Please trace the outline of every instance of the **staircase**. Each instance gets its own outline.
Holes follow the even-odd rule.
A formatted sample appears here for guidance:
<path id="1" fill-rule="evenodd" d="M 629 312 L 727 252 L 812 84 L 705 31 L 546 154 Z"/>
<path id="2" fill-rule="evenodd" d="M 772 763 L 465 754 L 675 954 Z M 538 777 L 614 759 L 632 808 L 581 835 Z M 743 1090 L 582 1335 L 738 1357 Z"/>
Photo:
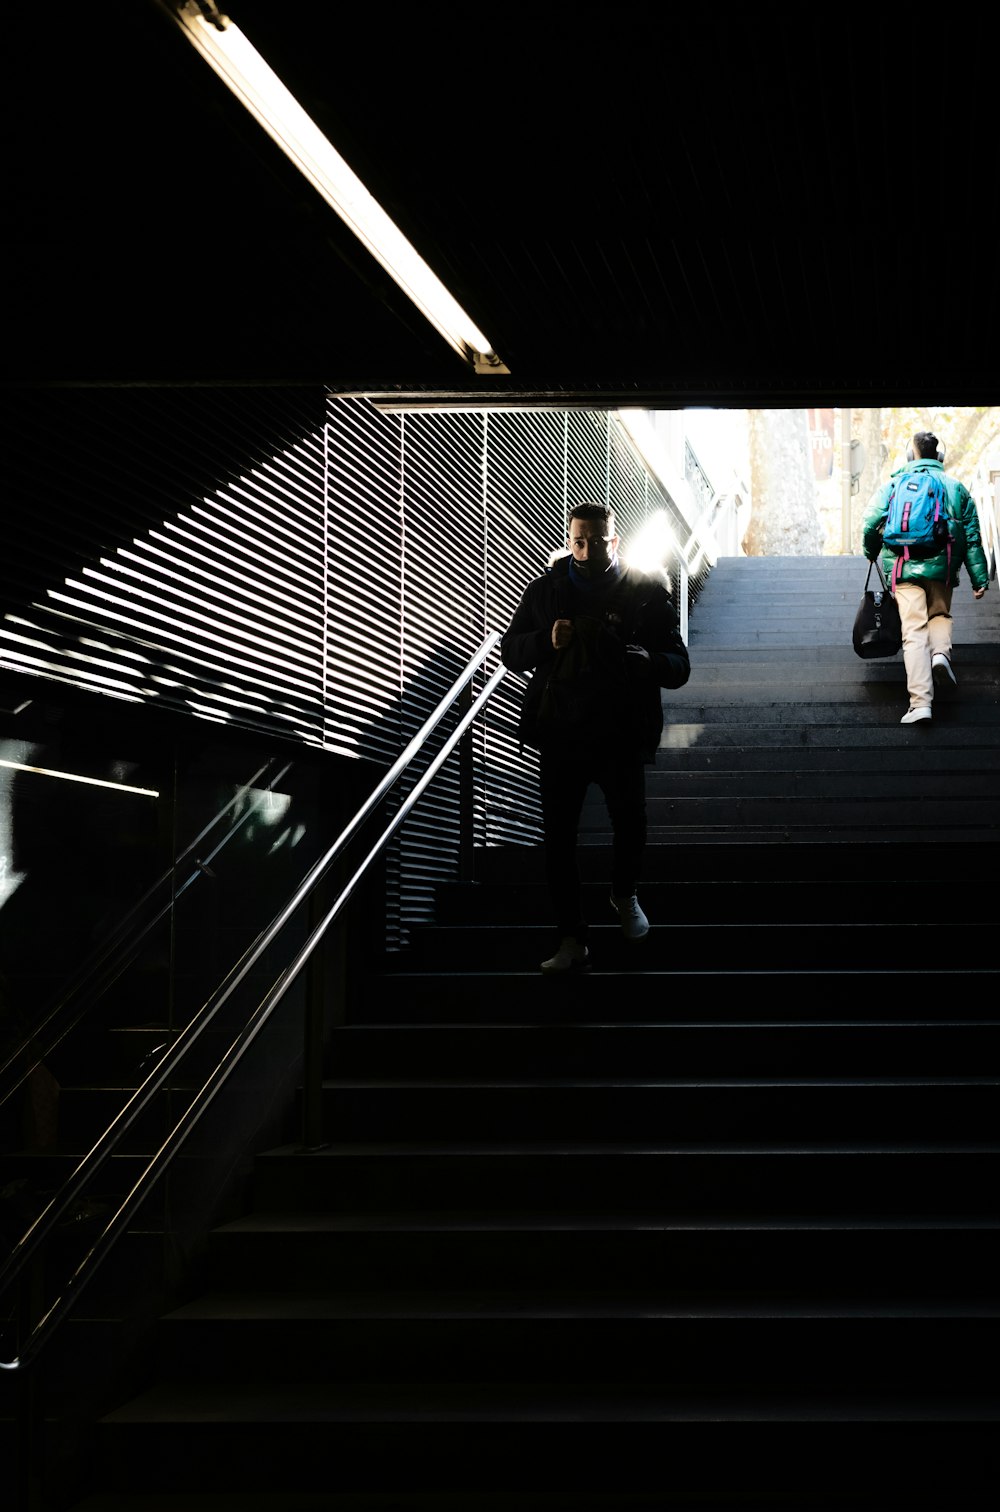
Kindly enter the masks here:
<path id="1" fill-rule="evenodd" d="M 333 1042 L 324 1094 L 328 1146 L 311 1155 L 290 1144 L 257 1159 L 252 1210 L 212 1233 L 208 1288 L 161 1320 L 147 1387 L 96 1424 L 93 1489 L 85 1509 L 488 1509 L 865 1509 L 980 1509 L 996 1499 L 1000 1337 L 1000 1039 L 995 871 L 1000 810 L 1000 592 L 974 604 L 965 581 L 956 595 L 956 695 L 938 700 L 932 725 L 900 727 L 906 700 L 902 662 L 861 663 L 849 636 L 866 569 L 861 558 L 723 559 L 690 615 L 691 682 L 665 698 L 667 725 L 649 785 L 650 847 L 641 898 L 654 926 L 646 942 L 625 946 L 606 900 L 608 833 L 600 804 L 589 805 L 581 838 L 595 970 L 572 983 L 543 979 L 536 967 L 552 945 L 538 854 L 524 847 L 479 853 L 477 882 L 443 887 L 437 916 L 387 974 L 369 982 Z"/>

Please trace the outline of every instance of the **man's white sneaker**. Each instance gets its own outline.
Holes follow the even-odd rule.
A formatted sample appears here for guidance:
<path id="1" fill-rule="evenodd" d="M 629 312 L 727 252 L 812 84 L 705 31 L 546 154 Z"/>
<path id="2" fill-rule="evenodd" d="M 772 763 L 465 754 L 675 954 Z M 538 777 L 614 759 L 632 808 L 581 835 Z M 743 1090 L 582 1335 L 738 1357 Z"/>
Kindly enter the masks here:
<path id="1" fill-rule="evenodd" d="M 555 955 L 541 963 L 541 971 L 546 974 L 564 974 L 589 969 L 589 952 L 587 947 L 579 942 L 575 937 L 562 937 Z"/>
<path id="2" fill-rule="evenodd" d="M 646 936 L 650 928 L 648 920 L 638 903 L 635 894 L 627 898 L 617 898 L 612 895 L 610 901 L 620 918 L 624 937 L 629 941 L 636 941 Z"/>
<path id="3" fill-rule="evenodd" d="M 902 717 L 900 723 L 906 725 L 924 721 L 929 721 L 933 718 L 931 706 L 920 706 L 909 709 Z"/>
<path id="4" fill-rule="evenodd" d="M 943 653 L 935 653 L 932 658 L 932 676 L 936 689 L 957 687 L 957 678 L 951 664 L 949 657 Z"/>

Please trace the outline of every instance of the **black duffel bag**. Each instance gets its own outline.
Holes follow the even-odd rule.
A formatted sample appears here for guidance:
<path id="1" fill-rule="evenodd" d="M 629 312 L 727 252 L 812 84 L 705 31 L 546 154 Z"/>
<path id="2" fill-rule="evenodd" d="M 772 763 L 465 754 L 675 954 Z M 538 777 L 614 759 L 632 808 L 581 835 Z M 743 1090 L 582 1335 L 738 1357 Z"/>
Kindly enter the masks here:
<path id="1" fill-rule="evenodd" d="M 853 647 L 858 656 L 866 659 L 891 657 L 898 653 L 903 645 L 899 610 L 894 596 L 889 590 L 880 564 L 877 559 L 870 563 L 864 592 L 853 624 Z M 877 572 L 878 582 L 874 588 L 869 587 L 873 568 Z"/>

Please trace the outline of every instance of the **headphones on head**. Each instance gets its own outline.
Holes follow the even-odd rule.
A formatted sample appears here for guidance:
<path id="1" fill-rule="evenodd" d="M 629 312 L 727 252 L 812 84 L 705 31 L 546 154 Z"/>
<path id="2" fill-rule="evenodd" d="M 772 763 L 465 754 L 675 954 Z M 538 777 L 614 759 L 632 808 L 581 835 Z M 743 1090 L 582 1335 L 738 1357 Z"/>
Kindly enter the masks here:
<path id="1" fill-rule="evenodd" d="M 943 464 L 945 457 L 945 445 L 938 440 L 936 451 L 937 460 Z M 907 462 L 917 461 L 912 442 L 907 446 L 906 457 Z M 920 460 L 927 460 L 923 458 Z"/>

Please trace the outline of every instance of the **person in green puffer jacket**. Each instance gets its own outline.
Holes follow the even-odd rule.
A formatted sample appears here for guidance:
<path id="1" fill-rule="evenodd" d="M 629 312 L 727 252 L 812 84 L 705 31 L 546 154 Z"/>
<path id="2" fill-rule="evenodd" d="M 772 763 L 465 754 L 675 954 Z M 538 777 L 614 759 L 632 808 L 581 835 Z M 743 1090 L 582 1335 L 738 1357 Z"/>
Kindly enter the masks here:
<path id="1" fill-rule="evenodd" d="M 974 599 L 981 599 L 989 584 L 989 569 L 982 545 L 975 502 L 963 482 L 943 471 L 944 449 L 935 434 L 925 430 L 914 434 L 905 467 L 897 470 L 872 498 L 864 521 L 862 538 L 864 557 L 873 562 L 879 554 L 886 582 L 891 582 L 895 568 L 895 595 L 900 615 L 909 706 L 900 723 L 911 724 L 931 721 L 934 689 L 951 689 L 958 683 L 952 664 L 953 635 L 952 596 L 964 564 L 970 575 Z M 946 548 L 929 555 L 898 557 L 882 540 L 894 480 L 913 470 L 938 472 L 945 491 L 950 539 Z"/>

